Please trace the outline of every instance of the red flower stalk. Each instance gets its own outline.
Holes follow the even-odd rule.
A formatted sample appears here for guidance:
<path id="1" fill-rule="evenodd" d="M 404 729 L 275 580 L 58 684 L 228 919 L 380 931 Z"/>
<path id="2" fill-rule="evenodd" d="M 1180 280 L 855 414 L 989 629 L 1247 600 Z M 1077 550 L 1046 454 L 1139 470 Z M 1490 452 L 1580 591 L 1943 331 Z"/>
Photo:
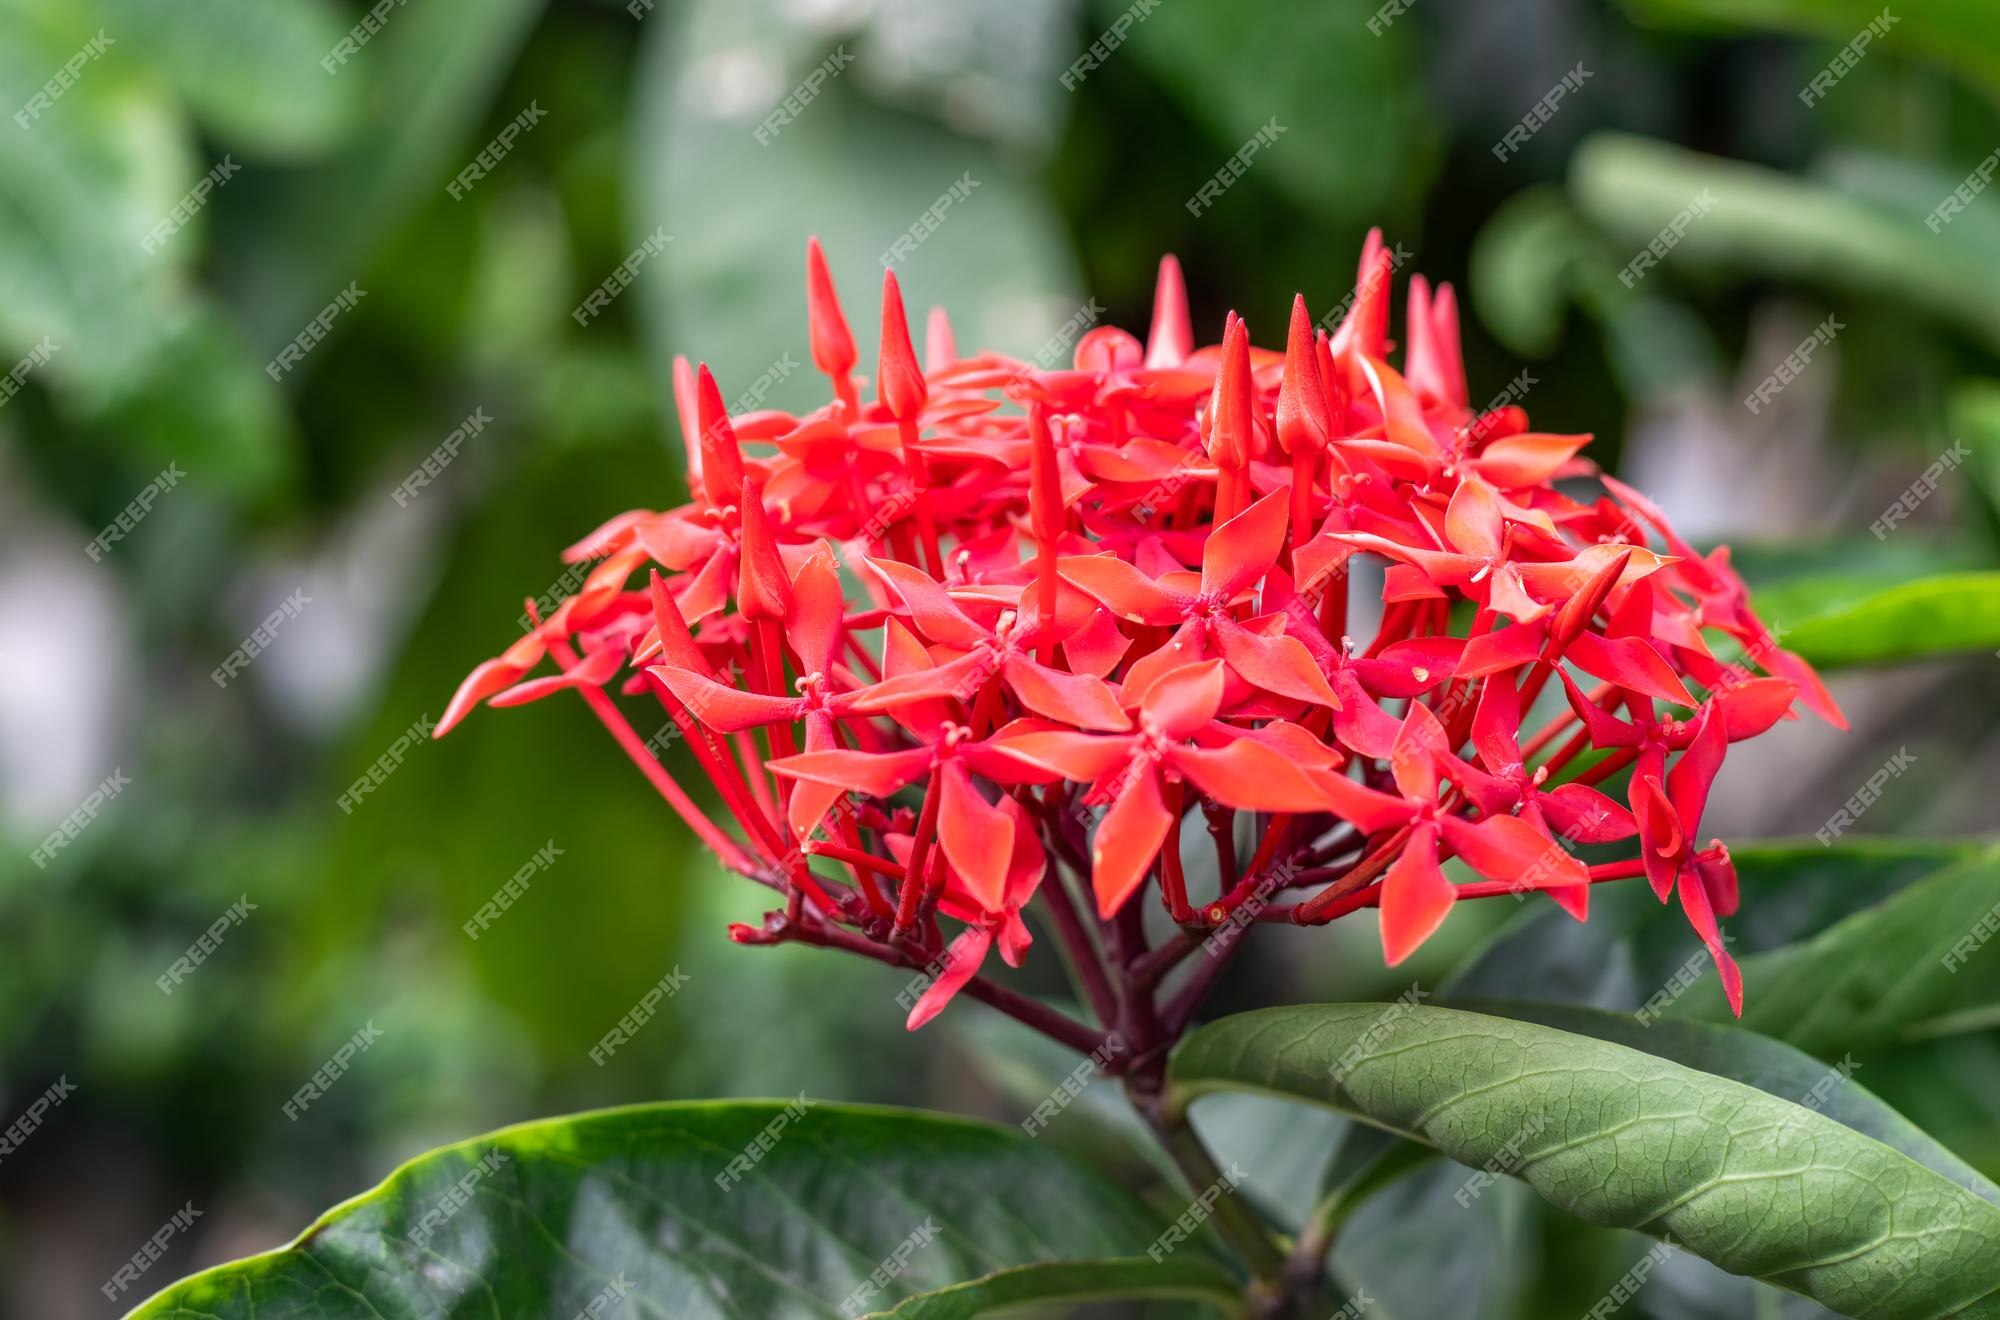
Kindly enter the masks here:
<path id="1" fill-rule="evenodd" d="M 761 926 L 732 929 L 742 943 L 806 942 L 929 971 L 913 1029 L 963 990 L 1085 1050 L 1116 1029 L 1157 1045 L 1185 1026 L 1212 974 L 1164 982 L 1210 927 L 1256 919 L 1315 925 L 1377 905 L 1387 961 L 1407 958 L 1463 899 L 1539 890 L 1582 920 L 1591 884 L 1644 875 L 1661 901 L 1677 899 L 1740 1010 L 1741 981 L 1717 927 L 1739 901 L 1727 849 L 1696 839 L 1729 743 L 1764 733 L 1800 702 L 1836 724 L 1840 713 L 1804 660 L 1778 649 L 1721 549 L 1705 556 L 1683 542 L 1657 508 L 1580 457 L 1589 436 L 1534 433 L 1516 406 L 1476 415 L 1468 406 L 1452 289 L 1411 280 L 1401 371 L 1387 361 L 1393 256 L 1370 234 L 1350 311 L 1329 337 L 1294 300 L 1283 354 L 1257 349 L 1233 312 L 1217 346 L 1195 347 L 1180 266 L 1164 258 L 1147 342 L 1105 326 L 1081 338 L 1070 368 L 1046 369 L 989 351 L 962 357 L 941 310 L 931 314 L 920 368 L 896 277 L 885 274 L 877 399 L 864 406 L 854 386 L 855 347 L 817 242 L 808 245 L 807 305 L 813 357 L 836 397 L 812 413 L 730 416 L 712 373 L 675 362 L 675 391 L 695 499 L 675 509 L 621 514 L 569 549 L 568 560 L 595 565 L 578 592 L 463 683 L 438 728 L 442 736 L 482 700 L 504 707 L 575 689 L 675 810 L 731 866 L 784 896 Z M 993 945 L 1015 966 L 1031 951 L 1024 911 L 1040 908 L 1098 1021 L 1093 1027 L 1014 993 L 983 971 Z M 624 705 L 657 701 L 683 732 L 703 783 L 691 794 L 633 732 Z M 1386 561 L 1380 629 L 1368 640 L 1347 637 L 1347 563 L 1358 554 Z M 1139 907 L 1153 889 L 1181 930 L 1149 950 Z M 1189 820 L 1217 851 L 1213 882 L 1184 864 Z M 1633 848 L 1589 867 L 1575 848 Z M 1460 884 L 1442 865 L 1454 856 L 1484 879 Z M 1622 803 L 1593 786 L 1629 770 Z"/>

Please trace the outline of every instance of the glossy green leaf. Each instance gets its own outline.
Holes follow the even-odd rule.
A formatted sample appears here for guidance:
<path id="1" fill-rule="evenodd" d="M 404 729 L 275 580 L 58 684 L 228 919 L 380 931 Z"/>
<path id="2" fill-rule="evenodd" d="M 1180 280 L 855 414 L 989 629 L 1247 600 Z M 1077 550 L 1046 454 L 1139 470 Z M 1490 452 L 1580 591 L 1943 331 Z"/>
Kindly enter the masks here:
<path id="1" fill-rule="evenodd" d="M 1988 1201 L 2000 1204 L 2000 1188 L 1854 1079 L 1866 1065 L 1845 1056 L 1833 1066 L 1784 1043 L 1740 1027 L 1672 1020 L 1641 1020 L 1630 1014 L 1527 1001 L 1472 1000 L 1454 1002 L 1467 1010 L 1531 1022 L 1633 1048 L 1705 1072 L 1739 1081 L 1782 1099 L 1804 1103 L 1845 1126 L 1881 1141 Z"/>
<path id="2" fill-rule="evenodd" d="M 330 1211 L 288 1247 L 201 1273 L 166 1290 L 134 1312 L 135 1320 L 339 1320 L 390 1317 L 571 1316 L 590 1307 L 686 1320 L 839 1316 L 892 1306 L 919 1293 L 984 1278 L 994 1304 L 1068 1294 L 1080 1285 L 1075 1270 L 1020 1271 L 1026 1266 L 1111 1260 L 1111 1276 L 1138 1287 L 1136 1264 L 1156 1270 L 1152 1292 L 1223 1297 L 1237 1287 L 1199 1239 L 1180 1246 L 1161 1271 L 1146 1254 L 1167 1221 L 1094 1172 L 1014 1132 L 935 1114 L 831 1104 L 764 1102 L 650 1104 L 522 1125 L 420 1156 L 375 1189 Z M 961 1303 L 909 1313 L 929 1316 L 979 1314 L 975 1293 Z"/>
<path id="3" fill-rule="evenodd" d="M 878 1315 L 887 1320 L 964 1320 L 1033 1305 L 1127 1299 L 1192 1299 L 1210 1302 L 1213 1310 L 1234 1314 L 1241 1303 L 1243 1290 L 1209 1264 L 1170 1255 L 1157 1263 L 1149 1258 L 1037 1264 L 1006 1270 L 913 1297 Z"/>
<path id="4" fill-rule="evenodd" d="M 2000 1209 L 1896 1150 L 1808 1108 L 1738 1082 L 1603 1040 L 1520 1021 L 1431 1006 L 1351 1004 L 1286 1007 L 1242 1014 L 1202 1028 L 1180 1046 L 1171 1063 L 1174 1100 L 1184 1105 L 1211 1091 L 1254 1090 L 1331 1107 L 1435 1147 L 1464 1165 L 1511 1170 L 1550 1203 L 1589 1222 L 1647 1231 L 1735 1273 L 1759 1277 L 1856 1316 L 2000 1316 Z"/>
<path id="5" fill-rule="evenodd" d="M 1936 1034 L 1952 1028 L 1952 1015 L 1991 1006 L 2000 983 L 2000 947 L 1986 947 L 2000 926 L 2000 848 L 1990 848 L 1848 916 L 1815 936 L 1791 945 L 1740 959 L 1746 987 L 1743 1025 L 1822 1056 L 1871 1047 L 1906 1035 Z M 1728 1013 L 1718 990 L 1703 981 L 1674 1003 L 1671 1013 L 1720 1021 Z"/>

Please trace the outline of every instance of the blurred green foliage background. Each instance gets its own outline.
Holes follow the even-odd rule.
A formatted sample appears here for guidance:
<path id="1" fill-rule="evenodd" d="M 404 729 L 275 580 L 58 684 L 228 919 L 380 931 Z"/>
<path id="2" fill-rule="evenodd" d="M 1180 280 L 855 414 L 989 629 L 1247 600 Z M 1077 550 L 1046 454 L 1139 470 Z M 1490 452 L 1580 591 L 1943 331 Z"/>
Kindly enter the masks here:
<path id="1" fill-rule="evenodd" d="M 39 1318 L 118 1314 L 97 1286 L 185 1200 L 206 1212 L 145 1283 L 278 1243 L 415 1151 L 517 1119 L 644 1098 L 798 1093 L 1012 1115 L 1006 1082 L 1051 1068 L 968 1004 L 915 1040 L 901 1032 L 895 973 L 801 950 L 739 950 L 722 925 L 758 916 L 758 891 L 723 881 L 575 702 L 476 717 L 344 813 L 335 800 L 415 719 L 436 717 L 461 674 L 512 639 L 520 603 L 560 577 L 559 549 L 615 511 L 680 499 L 668 363 L 677 351 L 712 362 L 728 395 L 790 358 L 769 406 L 816 404 L 802 305 L 805 236 L 823 237 L 861 342 L 872 347 L 877 254 L 958 177 L 979 185 L 900 270 L 908 298 L 949 308 L 961 343 L 1031 353 L 1089 296 L 1143 330 L 1158 255 L 1181 255 L 1201 325 L 1237 308 L 1270 344 L 1294 290 L 1319 314 L 1345 296 L 1369 224 L 1462 291 L 1474 398 L 1531 375 L 1526 404 L 1542 429 L 1598 432 L 1594 455 L 1664 501 L 1695 541 L 1731 540 L 1781 626 L 1873 584 L 1994 563 L 1999 518 L 2000 198 L 1979 197 L 1934 233 L 1923 219 L 2000 144 L 2000 14 L 1973 2 L 1913 7 L 1813 106 L 1797 94 L 1877 11 L 1845 0 L 1419 0 L 1388 22 L 1365 0 L 1249 5 L 1160 0 L 1068 91 L 1061 75 L 1128 6 L 1118 0 L 421 0 L 393 6 L 344 59 L 327 59 L 368 11 L 336 0 L 0 0 L 0 139 L 0 371 L 52 344 L 0 411 L 0 1120 L 63 1076 L 78 1088 L 0 1168 L 0 1311 Z M 1838 684 L 1858 736 L 1796 724 L 1733 757 L 1719 828 L 1731 840 L 1810 831 L 1899 742 L 1919 758 L 1864 829 L 1922 836 L 1990 829 L 1999 686 L 1991 651 Z M 1440 1238 L 1405 1236 L 1412 1290 L 1439 1274 L 1502 1305 L 1556 1296 L 1603 1236 L 1549 1233 L 1518 1197 L 1494 1196 L 1476 1244 L 1439 1271 Z M 1866 1077 L 1989 1173 L 2000 1172 L 2000 1042 L 1989 1027 Z M 1367 929 L 1269 935 L 1216 1006 L 1396 993 Z M 1974 456 L 1905 527 L 1879 540 L 1868 524 L 1956 439 Z M 691 978 L 663 1014 L 603 1068 L 586 1051 L 673 967 Z M 383 1037 L 296 1123 L 279 1108 L 338 1044 L 372 1021 Z M 1705 187 L 1725 202 L 1633 288 L 1616 272 Z M 1843 326 L 1830 351 L 1755 414 L 1741 399 L 1830 314 Z M 459 926 L 547 841 L 562 857 L 477 941 Z M 1186 199 L 1271 118 L 1286 130 L 1213 208 L 1193 216 Z M 310 601 L 227 687 L 209 676 L 278 603 L 301 589 Z M 493 420 L 407 505 L 390 493 L 475 408 Z M 28 855 L 114 769 L 132 782 L 44 866 Z M 257 907 L 171 995 L 155 982 L 240 896 Z M 571 311 L 652 233 L 672 236 L 601 319 Z M 854 60 L 765 144 L 753 132 L 807 73 L 839 49 Z M 1465 912 L 1412 970 L 1427 982 L 1508 913 Z M 350 284 L 364 294 L 292 372 L 265 366 Z M 1579 63 L 1590 74 L 1516 155 L 1494 144 Z M 446 184 L 527 109 L 546 112 L 460 200 Z M 183 475 L 98 559 L 84 548 L 170 464 Z M 1690 1285 L 1647 1295 L 1650 1315 L 1743 1314 Z M 1307 1129 L 1250 1107 L 1243 1131 L 1278 1148 Z M 173 233 L 157 229 L 218 165 L 228 176 Z"/>

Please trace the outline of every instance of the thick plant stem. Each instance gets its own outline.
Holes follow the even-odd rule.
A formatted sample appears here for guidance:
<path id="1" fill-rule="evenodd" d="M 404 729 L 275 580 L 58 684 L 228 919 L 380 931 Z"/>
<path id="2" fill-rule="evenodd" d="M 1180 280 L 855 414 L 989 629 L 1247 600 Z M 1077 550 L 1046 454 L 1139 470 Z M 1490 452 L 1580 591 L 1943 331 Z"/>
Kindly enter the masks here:
<path id="1" fill-rule="evenodd" d="M 1309 1213 L 1286 1261 L 1285 1278 L 1295 1292 L 1305 1295 L 1322 1293 L 1327 1285 L 1327 1258 L 1339 1233 L 1356 1210 L 1375 1193 L 1415 1169 L 1438 1157 L 1433 1149 L 1412 1142 L 1398 1141 L 1333 1186 Z"/>
<path id="2" fill-rule="evenodd" d="M 1252 1278 L 1247 1293 L 1250 1314 L 1261 1320 L 1303 1316 L 1288 1293 L 1284 1254 L 1238 1189 L 1241 1174 L 1233 1167 L 1226 1173 L 1218 1168 L 1214 1159 L 1188 1122 L 1183 1108 L 1163 1092 L 1150 1089 L 1158 1080 L 1141 1074 L 1127 1077 L 1128 1095 L 1180 1172 L 1188 1192 L 1200 1203 L 1208 1204 L 1208 1218 L 1224 1241 L 1245 1265 Z"/>

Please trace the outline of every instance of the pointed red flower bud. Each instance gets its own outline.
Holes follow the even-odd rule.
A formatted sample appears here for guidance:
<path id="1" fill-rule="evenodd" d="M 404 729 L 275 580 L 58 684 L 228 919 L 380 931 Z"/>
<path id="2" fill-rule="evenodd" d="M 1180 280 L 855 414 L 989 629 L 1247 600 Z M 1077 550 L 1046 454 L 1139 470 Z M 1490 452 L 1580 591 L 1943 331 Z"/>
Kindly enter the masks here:
<path id="1" fill-rule="evenodd" d="M 792 601 L 790 582 L 779 552 L 775 530 L 763 502 L 762 480 L 753 480 L 745 489 L 742 504 L 742 528 L 737 593 L 739 611 L 745 619 L 781 623 L 791 613 Z"/>
<path id="2" fill-rule="evenodd" d="M 1433 359 L 1430 286 L 1426 277 L 1420 273 L 1411 275 L 1408 285 L 1403 349 L 1405 378 L 1414 389 L 1436 392 L 1437 372 Z"/>
<path id="3" fill-rule="evenodd" d="M 1434 343 L 1434 358 L 1441 376 L 1441 392 L 1447 401 L 1466 406 L 1468 401 L 1455 292 L 1451 283 L 1442 283 L 1437 286 L 1432 305 L 1432 319 Z"/>
<path id="4" fill-rule="evenodd" d="M 1152 321 L 1147 343 L 1145 362 L 1146 368 L 1168 368 L 1180 365 L 1193 350 L 1193 335 L 1187 295 L 1182 270 L 1176 257 L 1168 253 L 1161 258 L 1158 271 Z"/>
<path id="5" fill-rule="evenodd" d="M 1348 431 L 1348 395 L 1344 374 L 1334 359 L 1330 337 L 1324 330 L 1316 334 L 1315 360 L 1319 378 L 1325 397 L 1330 438 L 1345 436 Z"/>
<path id="6" fill-rule="evenodd" d="M 1038 540 L 1053 544 L 1061 534 L 1064 518 L 1064 508 L 1060 482 L 1060 472 L 1052 435 L 1044 409 L 1038 404 L 1029 409 L 1030 449 L 1030 513 L 1031 529 Z"/>
<path id="7" fill-rule="evenodd" d="M 693 367 L 685 355 L 676 355 L 673 362 L 672 377 L 676 414 L 684 445 L 690 486 L 700 483 L 702 468 L 699 434 L 697 388 Z"/>
<path id="8" fill-rule="evenodd" d="M 958 360 L 954 334 L 945 309 L 940 306 L 933 306 L 928 314 L 925 364 L 927 371 L 936 372 L 952 365 Z"/>
<path id="9" fill-rule="evenodd" d="M 922 372 L 917 363 L 898 282 L 892 270 L 885 270 L 883 279 L 878 391 L 878 398 L 897 421 L 914 420 L 921 411 L 927 398 L 927 386 Z"/>
<path id="10" fill-rule="evenodd" d="M 1359 265 L 1353 303 L 1347 317 L 1332 338 L 1335 357 L 1350 349 L 1380 360 L 1386 353 L 1394 257 L 1384 246 L 1380 228 L 1369 230 Z"/>
<path id="11" fill-rule="evenodd" d="M 1239 469 L 1247 465 L 1254 446 L 1254 425 L 1252 383 L 1247 325 L 1232 312 L 1226 324 L 1220 364 L 1216 374 L 1208 421 L 1207 450 L 1219 467 Z"/>
<path id="12" fill-rule="evenodd" d="M 699 365 L 697 376 L 697 414 L 705 489 L 710 503 L 717 508 L 740 502 L 743 488 L 743 466 L 736 436 L 718 387 L 706 363 Z"/>
<path id="13" fill-rule="evenodd" d="M 1455 296 L 1449 284 L 1440 284 L 1433 295 L 1427 280 L 1416 274 L 1410 280 L 1407 320 L 1408 340 L 1405 350 L 1406 378 L 1413 389 L 1435 401 L 1464 406 L 1466 402 Z"/>
<path id="14" fill-rule="evenodd" d="M 1330 426 L 1326 396 L 1319 374 L 1314 333 L 1303 295 L 1295 295 L 1288 335 L 1282 383 L 1275 411 L 1278 441 L 1287 454 L 1316 454 L 1329 442 Z"/>
<path id="15" fill-rule="evenodd" d="M 825 374 L 838 378 L 850 373 L 858 359 L 855 344 L 839 304 L 837 294 L 818 238 L 808 239 L 807 266 L 807 290 L 811 352 L 816 365 Z"/>

